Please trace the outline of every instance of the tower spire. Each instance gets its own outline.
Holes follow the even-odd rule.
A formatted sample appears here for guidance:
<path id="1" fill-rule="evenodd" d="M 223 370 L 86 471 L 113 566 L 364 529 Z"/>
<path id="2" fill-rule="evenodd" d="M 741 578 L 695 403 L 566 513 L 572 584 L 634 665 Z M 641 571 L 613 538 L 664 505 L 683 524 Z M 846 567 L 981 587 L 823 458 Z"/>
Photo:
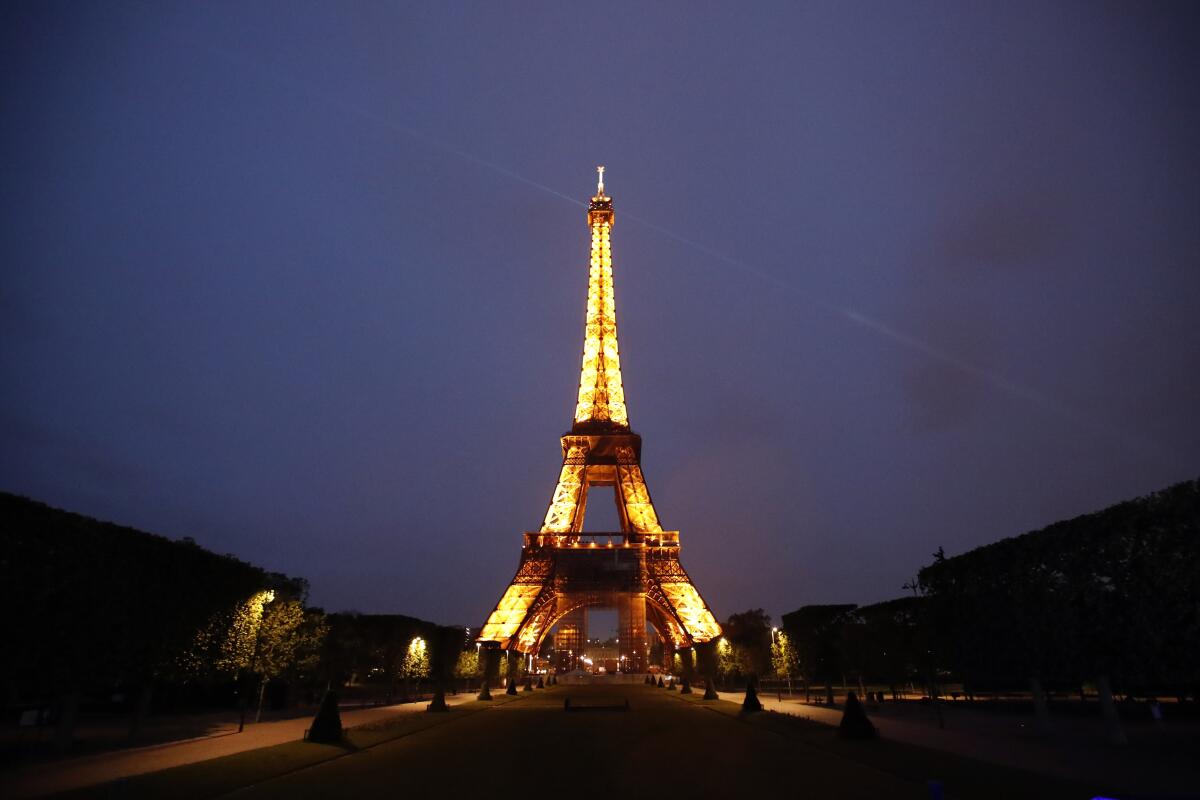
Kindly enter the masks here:
<path id="1" fill-rule="evenodd" d="M 586 432 L 629 431 L 629 424 L 622 384 L 617 336 L 610 236 L 614 221 L 613 201 L 604 192 L 604 166 L 598 166 L 597 192 L 589 204 L 587 216 L 591 234 L 589 280 L 583 356 L 577 404 L 572 431 L 578 433 Z"/>

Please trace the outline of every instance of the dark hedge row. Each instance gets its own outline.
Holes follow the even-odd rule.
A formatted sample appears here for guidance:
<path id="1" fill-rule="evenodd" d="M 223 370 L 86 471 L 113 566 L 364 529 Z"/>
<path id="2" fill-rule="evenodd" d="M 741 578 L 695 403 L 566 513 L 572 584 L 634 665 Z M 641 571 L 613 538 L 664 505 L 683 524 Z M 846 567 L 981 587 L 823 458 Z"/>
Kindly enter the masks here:
<path id="1" fill-rule="evenodd" d="M 929 620 L 939 661 L 973 684 L 1008 683 L 1035 678 L 1048 685 L 1075 686 L 1103 675 L 1128 691 L 1183 693 L 1200 683 L 1200 481 L 1187 481 L 1155 493 L 948 558 L 940 555 L 919 573 L 919 583 L 928 600 Z"/>
<path id="2" fill-rule="evenodd" d="M 783 616 L 792 672 L 820 686 L 862 676 L 865 681 L 890 685 L 963 682 L 969 690 L 1046 688 L 1070 691 L 1105 678 L 1115 688 L 1132 694 L 1194 696 L 1200 688 L 1200 481 L 1190 481 L 1112 507 L 950 557 L 937 553 L 934 562 L 920 571 L 915 595 L 869 606 L 813 604 Z"/>
<path id="3" fill-rule="evenodd" d="M 217 555 L 187 541 L 177 541 L 52 508 L 25 498 L 0 492 L 0 524 L 3 528 L 0 580 L 4 595 L 4 685 L 9 700 L 40 699 L 70 693 L 103 692 L 168 676 L 174 668 L 176 656 L 190 646 L 196 634 L 210 619 L 270 584 L 272 578 L 261 569 L 228 556 Z"/>

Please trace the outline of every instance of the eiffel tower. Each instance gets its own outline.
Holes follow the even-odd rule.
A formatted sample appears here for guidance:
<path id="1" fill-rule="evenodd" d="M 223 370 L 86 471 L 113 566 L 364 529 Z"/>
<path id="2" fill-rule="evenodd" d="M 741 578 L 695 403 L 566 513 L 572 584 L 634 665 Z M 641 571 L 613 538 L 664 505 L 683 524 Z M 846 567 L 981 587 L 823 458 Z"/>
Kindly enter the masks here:
<path id="1" fill-rule="evenodd" d="M 588 607 L 617 607 L 619 669 L 626 672 L 645 672 L 649 654 L 647 622 L 671 649 L 680 650 L 715 639 L 722 630 L 679 561 L 679 532 L 662 530 L 640 466 L 641 437 L 631 430 L 623 391 L 618 350 L 610 237 L 614 221 L 613 201 L 604 191 L 604 170 L 600 166 L 596 196 L 592 197 L 586 215 L 592 238 L 584 345 L 577 403 L 571 430 L 560 438 L 564 464 L 540 531 L 525 533 L 520 566 L 476 640 L 484 647 L 535 655 L 556 625 L 555 650 L 568 656 L 569 669 L 584 651 Z M 613 486 L 621 528 L 620 532 L 582 533 L 589 489 L 594 486 Z"/>

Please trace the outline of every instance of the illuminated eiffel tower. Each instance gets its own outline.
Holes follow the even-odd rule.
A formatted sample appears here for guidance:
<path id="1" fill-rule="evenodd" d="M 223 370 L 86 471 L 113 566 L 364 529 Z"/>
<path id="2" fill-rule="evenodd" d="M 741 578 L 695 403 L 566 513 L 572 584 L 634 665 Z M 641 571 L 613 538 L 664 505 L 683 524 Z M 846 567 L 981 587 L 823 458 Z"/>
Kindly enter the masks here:
<path id="1" fill-rule="evenodd" d="M 715 639 L 722 631 L 679 561 L 679 533 L 662 529 L 640 467 L 641 437 L 631 430 L 622 385 L 617 339 L 610 238 L 614 220 L 612 200 L 604 191 L 604 168 L 600 166 L 597 192 L 589 204 L 587 218 L 591 233 L 590 265 L 585 334 L 578 399 L 571 430 L 561 437 L 563 466 L 540 532 L 525 532 L 520 567 L 476 639 L 483 646 L 536 655 L 548 633 L 557 625 L 555 648 L 573 666 L 586 645 L 586 616 L 588 607 L 616 607 L 618 613 L 619 665 L 623 672 L 643 672 L 648 660 L 648 621 L 671 649 L 680 650 Z M 582 534 L 589 487 L 614 486 L 621 532 Z"/>

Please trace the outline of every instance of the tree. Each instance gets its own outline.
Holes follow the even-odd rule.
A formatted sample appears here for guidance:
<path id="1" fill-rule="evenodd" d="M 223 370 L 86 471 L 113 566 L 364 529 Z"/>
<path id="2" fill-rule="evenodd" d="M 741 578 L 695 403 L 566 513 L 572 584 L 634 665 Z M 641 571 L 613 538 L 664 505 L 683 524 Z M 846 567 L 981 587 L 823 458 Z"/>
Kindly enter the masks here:
<path id="1" fill-rule="evenodd" d="M 408 643 L 400 668 L 400 676 L 405 679 L 418 681 L 423 678 L 428 677 L 430 673 L 430 666 L 428 644 L 425 639 L 415 635 Z"/>
<path id="2" fill-rule="evenodd" d="M 747 611 L 731 615 L 723 625 L 724 637 L 732 646 L 733 669 L 732 673 L 739 676 L 768 674 L 771 670 L 771 620 L 763 609 L 752 609 Z"/>
<path id="3" fill-rule="evenodd" d="M 473 678 L 479 675 L 480 665 L 479 651 L 475 648 L 465 648 L 459 653 L 454 670 L 454 677 L 461 679 L 468 679 Z"/>
<path id="4" fill-rule="evenodd" d="M 253 677 L 260 683 L 255 722 L 260 721 L 267 682 L 283 676 L 314 668 L 318 663 L 329 628 L 323 613 L 317 609 L 305 609 L 299 599 L 276 599 L 276 590 L 266 589 L 259 591 L 227 612 L 217 615 L 197 633 L 193 646 L 182 659 L 186 670 L 197 677 L 210 670 L 235 675 L 240 683 L 241 706 L 244 710 L 247 698 L 246 686 Z"/>
<path id="5" fill-rule="evenodd" d="M 190 654 L 196 669 L 201 670 L 210 665 L 218 671 L 235 673 L 250 669 L 255 660 L 266 606 L 274 600 L 275 594 L 273 590 L 268 589 L 255 592 L 247 600 L 224 613 L 217 615 L 197 636 L 197 646 Z"/>
<path id="6" fill-rule="evenodd" d="M 321 672 L 330 685 L 339 687 L 348 684 L 361 684 L 385 687 L 386 702 L 391 703 L 401 681 L 407 680 L 406 665 L 409 660 L 409 646 L 415 637 L 431 643 L 436 625 L 416 618 L 402 615 L 376 615 L 351 612 L 342 612 L 327 616 L 330 629 L 322 655 Z"/>
<path id="7" fill-rule="evenodd" d="M 738 656 L 731 642 L 723 636 L 716 641 L 715 655 L 716 659 L 716 672 L 724 687 L 724 682 L 738 672 L 740 665 Z"/>
<path id="8" fill-rule="evenodd" d="M 274 601 L 265 608 L 257 637 L 257 651 L 250 662 L 249 669 L 258 676 L 260 681 L 256 722 L 261 720 L 265 690 L 268 682 L 289 673 L 293 674 L 310 669 L 318 663 L 322 644 L 328 632 L 323 613 L 314 609 L 305 609 L 299 600 Z"/>
<path id="9" fill-rule="evenodd" d="M 784 630 L 795 649 L 798 669 L 805 682 L 806 701 L 812 681 L 825 683 L 827 699 L 832 697 L 832 681 L 841 674 L 841 665 L 838 643 L 841 628 L 848 616 L 857 606 L 850 604 L 805 606 L 782 617 Z"/>
<path id="10" fill-rule="evenodd" d="M 774 634 L 771 650 L 771 656 L 772 670 L 776 676 L 788 678 L 789 693 L 791 689 L 791 676 L 799 674 L 799 666 L 798 655 L 786 631 L 778 630 Z"/>
<path id="11" fill-rule="evenodd" d="M 867 676 L 871 680 L 886 683 L 895 696 L 898 686 L 921 674 L 924 661 L 928 654 L 927 633 L 921 625 L 927 603 L 924 597 L 904 597 L 858 608 L 852 615 L 853 623 L 861 628 L 860 645 L 857 650 L 862 660 L 851 668 Z M 855 649 L 843 647 L 843 652 Z"/>

